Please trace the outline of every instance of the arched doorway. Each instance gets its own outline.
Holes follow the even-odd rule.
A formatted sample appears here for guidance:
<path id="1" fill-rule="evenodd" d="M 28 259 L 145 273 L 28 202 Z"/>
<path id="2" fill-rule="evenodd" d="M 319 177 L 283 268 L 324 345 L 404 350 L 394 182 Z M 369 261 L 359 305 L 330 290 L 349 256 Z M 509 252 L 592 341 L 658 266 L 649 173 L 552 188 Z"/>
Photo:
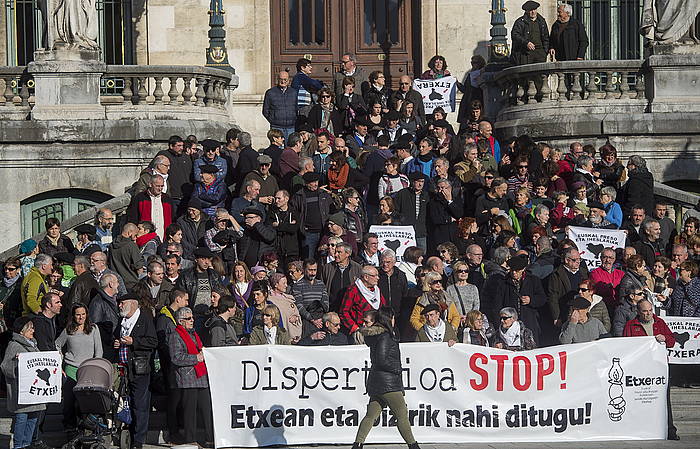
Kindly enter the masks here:
<path id="1" fill-rule="evenodd" d="M 21 225 L 22 240 L 44 231 L 44 224 L 47 218 L 53 217 L 62 221 L 97 204 L 103 203 L 113 197 L 100 192 L 83 189 L 61 189 L 38 194 L 26 199 L 20 203 Z"/>

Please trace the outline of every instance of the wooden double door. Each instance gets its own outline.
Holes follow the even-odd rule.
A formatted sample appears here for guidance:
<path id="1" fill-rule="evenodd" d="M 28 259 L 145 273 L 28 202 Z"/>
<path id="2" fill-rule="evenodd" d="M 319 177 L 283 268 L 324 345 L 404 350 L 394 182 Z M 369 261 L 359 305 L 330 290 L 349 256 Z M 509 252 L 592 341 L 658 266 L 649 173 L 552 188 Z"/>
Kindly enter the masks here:
<path id="1" fill-rule="evenodd" d="M 330 85 L 334 73 L 339 70 L 341 56 L 345 53 L 353 53 L 358 63 L 368 74 L 375 70 L 384 71 L 388 82 L 396 89 L 400 75 L 413 74 L 415 61 L 413 55 L 420 53 L 414 45 L 419 45 L 420 40 L 414 34 L 413 30 L 419 30 L 417 13 L 414 0 L 271 0 L 272 62 L 272 83 L 280 70 L 288 70 L 292 76 L 296 73 L 296 61 L 300 58 L 310 59 L 314 67 L 312 76 Z"/>

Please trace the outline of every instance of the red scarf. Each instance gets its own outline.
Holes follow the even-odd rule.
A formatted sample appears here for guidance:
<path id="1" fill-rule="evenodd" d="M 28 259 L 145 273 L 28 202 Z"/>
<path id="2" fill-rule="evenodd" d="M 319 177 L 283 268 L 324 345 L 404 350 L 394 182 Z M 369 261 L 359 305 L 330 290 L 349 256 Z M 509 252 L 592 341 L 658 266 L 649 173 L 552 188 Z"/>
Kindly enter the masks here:
<path id="1" fill-rule="evenodd" d="M 182 325 L 178 325 L 175 329 L 181 338 L 184 342 L 186 346 L 188 354 L 194 355 L 198 354 L 201 350 L 203 346 L 199 336 L 195 331 L 194 336 L 196 340 L 196 344 L 192 341 L 191 335 Z M 196 377 L 199 378 L 206 374 L 207 374 L 207 369 L 204 361 L 198 362 L 194 365 Z"/>
<path id="2" fill-rule="evenodd" d="M 148 243 L 148 242 L 157 237 L 157 235 L 155 232 L 151 232 L 143 235 L 139 237 L 137 237 L 136 242 L 136 243 L 139 248 L 144 248 L 142 247 Z"/>

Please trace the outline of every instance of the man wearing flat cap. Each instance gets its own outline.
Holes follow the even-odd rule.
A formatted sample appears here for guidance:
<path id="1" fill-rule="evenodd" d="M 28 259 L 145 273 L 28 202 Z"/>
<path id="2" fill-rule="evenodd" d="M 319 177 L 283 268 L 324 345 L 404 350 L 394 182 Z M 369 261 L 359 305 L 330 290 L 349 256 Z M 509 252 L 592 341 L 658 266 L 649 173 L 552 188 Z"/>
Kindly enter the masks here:
<path id="1" fill-rule="evenodd" d="M 238 259 L 245 262 L 247 266 L 252 267 L 258 264 L 262 255 L 267 252 L 275 252 L 275 244 L 277 233 L 275 229 L 264 222 L 264 213 L 256 207 L 247 207 L 241 213 L 244 219 L 243 227 L 244 231 L 237 244 Z"/>
<path id="2" fill-rule="evenodd" d="M 226 160 L 220 156 L 220 150 L 222 143 L 212 139 L 206 139 L 201 142 L 203 150 L 202 156 L 194 161 L 193 165 L 194 175 L 194 182 L 202 181 L 201 175 L 202 171 L 201 170 L 204 165 L 212 165 L 217 167 L 216 178 L 222 181 L 226 178 L 228 169 Z"/>
<path id="3" fill-rule="evenodd" d="M 96 241 L 96 231 L 94 226 L 87 224 L 83 224 L 75 228 L 77 240 L 75 251 L 75 255 L 83 255 L 89 258 L 94 252 L 101 251 L 100 243 Z"/>
<path id="4" fill-rule="evenodd" d="M 405 134 L 409 134 L 409 131 L 408 131 L 399 125 L 400 116 L 397 111 L 392 110 L 383 116 L 386 121 L 386 127 L 378 132 L 377 137 L 383 136 L 387 136 L 389 139 L 389 146 L 398 142 L 399 138 Z"/>
<path id="5" fill-rule="evenodd" d="M 415 231 L 417 246 L 425 250 L 427 246 L 427 207 L 429 198 L 429 194 L 425 188 L 425 177 L 420 171 L 416 171 L 409 174 L 410 186 L 400 190 L 394 198 L 396 212 L 404 218 L 404 224 L 413 226 Z"/>
<path id="6" fill-rule="evenodd" d="M 421 310 L 421 314 L 425 318 L 425 323 L 422 328 L 417 332 L 416 342 L 447 342 L 449 346 L 453 346 L 456 342 L 457 338 L 456 332 L 452 326 L 444 321 L 441 317 L 440 307 L 436 304 L 429 304 Z"/>
<path id="7" fill-rule="evenodd" d="M 520 65 L 545 62 L 547 53 L 549 49 L 549 36 L 548 27 L 544 18 L 538 14 L 537 10 L 541 5 L 533 0 L 529 0 L 521 6 L 525 13 L 515 21 L 511 32 L 513 49 L 512 55 L 515 64 Z"/>
<path id="8" fill-rule="evenodd" d="M 362 118 L 356 119 L 354 124 L 355 130 L 353 134 L 346 137 L 346 147 L 350 150 L 351 156 L 356 158 L 360 153 L 363 148 L 367 149 L 371 149 L 377 145 L 375 137 L 371 134 L 368 131 L 371 124 L 368 119 Z"/>
<path id="9" fill-rule="evenodd" d="M 194 251 L 195 264 L 192 268 L 183 271 L 178 278 L 175 289 L 187 292 L 189 296 L 189 307 L 193 310 L 193 314 L 195 319 L 195 329 L 203 330 L 205 319 L 209 311 L 211 304 L 211 293 L 222 286 L 219 275 L 212 269 L 211 260 L 214 255 L 212 251 L 207 247 L 197 247 Z"/>
<path id="10" fill-rule="evenodd" d="M 218 177 L 220 170 L 216 165 L 210 164 L 205 164 L 200 167 L 200 181 L 196 181 L 192 199 L 199 200 L 202 211 L 209 217 L 213 217 L 217 208 L 224 208 L 229 195 L 229 191 L 223 179 Z"/>
<path id="11" fill-rule="evenodd" d="M 314 172 L 304 173 L 304 187 L 298 190 L 294 195 L 290 201 L 290 206 L 299 218 L 299 229 L 302 236 L 302 249 L 301 256 L 306 259 L 315 256 L 316 251 L 320 239 L 321 233 L 330 213 L 330 208 L 332 201 L 329 193 L 323 189 L 319 189 L 319 175 Z"/>
<path id="12" fill-rule="evenodd" d="M 267 154 L 260 154 L 257 159 L 259 165 L 257 169 L 249 173 L 246 176 L 243 181 L 244 185 L 250 180 L 256 180 L 260 185 L 260 189 L 258 199 L 259 202 L 265 205 L 272 205 L 275 193 L 280 189 L 277 179 L 271 174 L 272 158 Z"/>

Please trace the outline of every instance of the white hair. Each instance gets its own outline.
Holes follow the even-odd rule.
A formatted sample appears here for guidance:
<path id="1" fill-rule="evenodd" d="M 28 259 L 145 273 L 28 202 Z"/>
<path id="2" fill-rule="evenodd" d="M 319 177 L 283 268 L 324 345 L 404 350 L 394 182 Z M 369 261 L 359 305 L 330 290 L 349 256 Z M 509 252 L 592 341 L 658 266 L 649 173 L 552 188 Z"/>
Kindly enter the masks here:
<path id="1" fill-rule="evenodd" d="M 573 14 L 573 9 L 571 5 L 569 4 L 564 3 L 560 3 L 559 6 L 560 7 L 570 16 L 574 15 Z"/>

